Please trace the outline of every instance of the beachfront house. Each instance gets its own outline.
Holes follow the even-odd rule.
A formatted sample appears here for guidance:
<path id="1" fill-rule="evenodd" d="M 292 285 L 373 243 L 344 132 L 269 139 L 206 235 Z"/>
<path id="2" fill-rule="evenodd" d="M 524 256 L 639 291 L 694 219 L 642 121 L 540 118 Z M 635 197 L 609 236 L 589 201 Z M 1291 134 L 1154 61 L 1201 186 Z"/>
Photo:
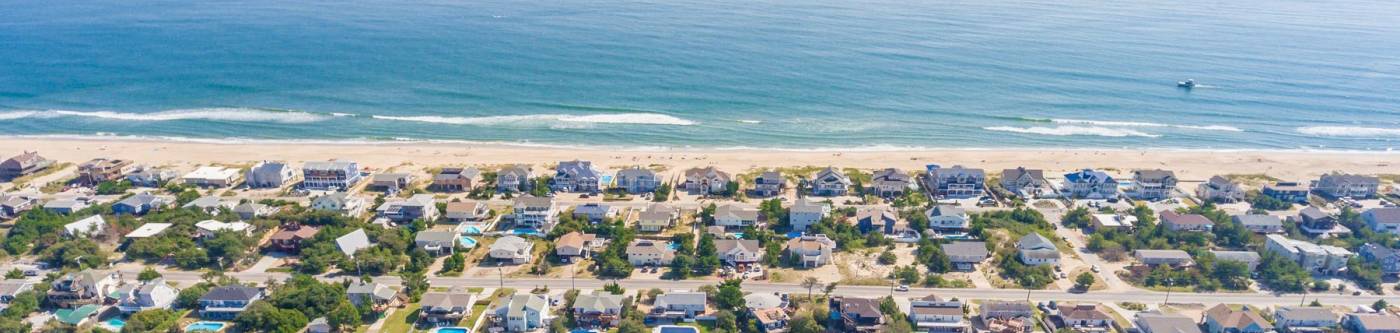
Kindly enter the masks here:
<path id="1" fill-rule="evenodd" d="M 216 287 L 207 292 L 198 300 L 200 317 L 207 320 L 232 320 L 249 307 L 254 302 L 263 298 L 264 294 L 261 289 L 236 284 Z"/>
<path id="2" fill-rule="evenodd" d="M 78 272 L 67 273 L 56 280 L 52 283 L 46 295 L 48 303 L 60 308 L 72 308 L 92 304 L 102 304 L 110 292 L 115 291 L 121 282 L 121 273 L 114 271 L 100 271 L 88 269 Z"/>
<path id="3" fill-rule="evenodd" d="M 1218 304 L 1205 312 L 1202 322 L 1206 333 L 1260 333 L 1273 332 L 1273 325 L 1261 316 L 1247 305 L 1238 310 L 1232 308 L 1225 304 Z"/>
<path id="4" fill-rule="evenodd" d="M 493 321 L 504 328 L 506 332 L 530 332 L 544 327 L 550 318 L 548 313 L 550 304 L 549 295 L 539 294 L 518 294 L 506 297 L 497 302 L 502 305 L 494 311 Z"/>
<path id="5" fill-rule="evenodd" d="M 1037 233 L 1032 232 L 1024 236 L 1018 241 L 1017 246 L 1020 260 L 1027 265 L 1055 265 L 1059 263 L 1060 258 L 1060 254 L 1055 244 L 1047 238 Z"/>
<path id="6" fill-rule="evenodd" d="M 125 176 L 126 180 L 132 183 L 133 186 L 140 187 L 146 187 L 153 188 L 162 187 L 169 182 L 175 180 L 181 176 L 174 171 L 169 169 L 146 166 L 138 166 Z"/>
<path id="7" fill-rule="evenodd" d="M 914 325 L 918 332 L 935 333 L 966 333 L 971 332 L 971 326 L 963 311 L 964 305 L 961 300 L 946 300 L 936 295 L 931 294 L 921 298 L 910 298 L 909 319 Z"/>
<path id="8" fill-rule="evenodd" d="M 420 298 L 420 320 L 428 323 L 432 326 L 448 326 L 455 325 L 471 314 L 473 306 L 476 302 L 476 294 L 458 291 L 435 291 L 423 293 Z"/>
<path id="9" fill-rule="evenodd" d="M 844 196 L 848 194 L 849 187 L 853 184 L 849 177 L 839 170 L 833 167 L 828 167 L 817 172 L 811 181 L 811 191 L 813 195 L 820 196 Z"/>
<path id="10" fill-rule="evenodd" d="M 1381 270 L 1382 274 L 1390 276 L 1400 275 L 1400 250 L 1373 243 L 1365 243 L 1359 250 L 1362 259 L 1366 261 L 1377 265 Z"/>
<path id="11" fill-rule="evenodd" d="M 753 183 L 753 187 L 750 192 L 754 197 L 771 197 L 781 194 L 786 182 L 780 171 L 766 171 L 755 177 Z"/>
<path id="12" fill-rule="evenodd" d="M 1139 200 L 1154 201 L 1163 200 L 1171 197 L 1176 187 L 1178 181 L 1173 171 L 1157 169 L 1149 170 L 1135 170 L 1133 173 L 1131 184 L 1125 193 L 1131 198 Z"/>
<path id="13" fill-rule="evenodd" d="M 171 286 L 163 279 L 158 278 L 138 284 L 122 286 L 114 295 L 119 296 L 117 300 L 117 308 L 121 313 L 129 315 L 136 312 L 157 309 L 169 309 L 176 299 L 179 290 Z"/>
<path id="14" fill-rule="evenodd" d="M 54 161 L 48 159 L 41 156 L 36 152 L 32 151 L 25 151 L 23 153 L 0 162 L 0 180 L 10 180 L 41 171 L 54 165 Z"/>
<path id="15" fill-rule="evenodd" d="M 1263 234 L 1276 233 L 1280 233 L 1284 232 L 1282 219 L 1277 216 L 1262 214 L 1245 214 L 1241 215 L 1235 215 L 1231 217 L 1232 221 L 1255 233 Z"/>
<path id="16" fill-rule="evenodd" d="M 870 187 L 873 194 L 883 198 L 890 198 L 903 195 L 912 185 L 912 178 L 902 170 L 895 168 L 886 168 L 874 172 L 872 176 Z"/>
<path id="17" fill-rule="evenodd" d="M 653 192 L 661 185 L 661 180 L 654 171 L 638 166 L 621 170 L 616 173 L 616 187 L 630 194 L 640 194 Z"/>
<path id="18" fill-rule="evenodd" d="M 484 221 L 490 217 L 490 211 L 485 202 L 473 201 L 456 201 L 456 202 L 447 202 L 444 216 L 447 220 L 458 223 L 475 222 L 479 222 Z"/>
<path id="19" fill-rule="evenodd" d="M 688 193 L 700 195 L 704 195 L 719 194 L 728 195 L 728 184 L 733 181 L 730 174 L 719 170 L 712 166 L 710 167 L 689 169 L 685 171 L 682 186 Z"/>
<path id="20" fill-rule="evenodd" d="M 1344 271 L 1350 258 L 1354 256 L 1352 252 L 1339 247 L 1327 245 L 1319 245 L 1304 241 L 1291 239 L 1279 234 L 1268 234 L 1266 238 L 1265 249 L 1295 261 L 1303 268 L 1315 274 L 1335 274 Z"/>
<path id="21" fill-rule="evenodd" d="M 1218 175 L 1210 178 L 1208 181 L 1198 185 L 1195 192 L 1197 197 L 1203 200 L 1215 202 L 1230 203 L 1244 201 L 1246 193 L 1239 183 Z"/>
<path id="22" fill-rule="evenodd" d="M 575 206 L 573 212 L 573 216 L 577 218 L 582 218 L 594 223 L 600 222 L 615 217 L 618 213 L 618 208 L 605 203 L 583 203 L 585 204 Z"/>
<path id="23" fill-rule="evenodd" d="M 1366 199 L 1375 198 L 1380 185 L 1380 181 L 1378 177 L 1334 172 L 1322 175 L 1319 179 L 1313 186 L 1312 190 L 1327 197 L 1336 199 L 1340 198 L 1361 199 Z"/>
<path id="24" fill-rule="evenodd" d="M 680 214 L 678 210 L 664 204 L 654 203 L 650 205 L 638 215 L 637 227 L 639 231 L 646 232 L 660 232 L 674 225 Z"/>
<path id="25" fill-rule="evenodd" d="M 1163 225 L 1170 230 L 1175 231 L 1200 232 L 1208 232 L 1213 231 L 1214 223 L 1203 215 L 1197 214 L 1180 214 L 1170 210 L 1165 210 L 1159 213 L 1159 218 Z"/>
<path id="26" fill-rule="evenodd" d="M 38 202 L 38 198 L 28 195 L 8 194 L 0 193 L 0 218 L 12 218 L 17 217 L 24 212 L 32 209 Z"/>
<path id="27" fill-rule="evenodd" d="M 1309 188 L 1305 185 L 1303 185 L 1298 182 L 1277 182 L 1273 184 L 1267 185 L 1261 190 L 1261 195 L 1285 202 L 1291 203 L 1304 204 L 1308 204 Z"/>
<path id="28" fill-rule="evenodd" d="M 1116 198 L 1118 194 L 1118 182 L 1113 178 L 1104 172 L 1090 169 L 1082 169 L 1082 170 L 1064 175 L 1064 183 L 1061 192 L 1068 196 L 1073 198 L 1090 199 L 1103 199 Z"/>
<path id="29" fill-rule="evenodd" d="M 199 187 L 222 188 L 232 186 L 242 179 L 242 172 L 238 169 L 213 166 L 203 166 L 181 177 L 183 184 Z"/>
<path id="30" fill-rule="evenodd" d="M 1349 228 L 1339 223 L 1337 217 L 1314 206 L 1309 206 L 1299 211 L 1298 215 L 1294 218 L 1294 222 L 1303 233 L 1314 236 L 1323 237 L 1329 236 L 1335 234 L 1347 234 L 1351 232 Z"/>
<path id="31" fill-rule="evenodd" d="M 976 266 L 989 258 L 989 252 L 984 241 L 958 241 L 942 244 L 941 249 L 948 258 L 954 269 L 960 271 L 972 271 L 976 270 Z"/>
<path id="32" fill-rule="evenodd" d="M 669 265 L 675 256 L 675 251 L 668 242 L 640 239 L 635 239 L 625 248 L 625 253 L 629 262 L 635 266 L 660 266 Z"/>
<path id="33" fill-rule="evenodd" d="M 789 208 L 789 223 L 793 231 L 804 232 L 810 226 L 818 223 L 831 214 L 831 206 L 823 202 L 815 202 L 806 197 L 801 197 Z"/>
<path id="34" fill-rule="evenodd" d="M 958 235 L 965 234 L 968 230 L 970 226 L 970 217 L 961 207 L 950 205 L 936 205 L 924 212 L 928 220 L 928 226 L 935 234 L 942 235 Z"/>
<path id="35" fill-rule="evenodd" d="M 300 188 L 314 190 L 332 190 L 343 191 L 355 186 L 364 178 L 357 162 L 338 160 L 329 161 L 309 161 L 304 164 L 302 170 L 303 179 Z"/>
<path id="36" fill-rule="evenodd" d="M 948 168 L 942 168 L 935 165 L 930 165 L 927 171 L 926 186 L 935 197 L 953 199 L 976 197 L 982 195 L 985 188 L 986 175 L 982 169 L 968 168 L 958 165 Z"/>
<path id="37" fill-rule="evenodd" d="M 532 189 L 535 176 L 531 167 L 527 165 L 515 165 L 503 168 L 497 172 L 496 183 L 497 191 L 503 193 L 511 193 L 528 191 Z"/>
<path id="38" fill-rule="evenodd" d="M 1024 198 L 1036 198 L 1053 191 L 1048 184 L 1050 183 L 1045 179 L 1043 170 L 1037 169 L 1027 169 L 1023 167 L 1019 167 L 1015 169 L 1004 169 L 1001 174 L 1000 183 L 1001 187 L 1017 196 Z"/>
<path id="39" fill-rule="evenodd" d="M 1338 327 L 1338 315 L 1329 308 L 1323 307 L 1284 306 L 1276 309 L 1274 313 L 1274 324 L 1280 332 L 1290 333 L 1332 332 Z"/>
<path id="40" fill-rule="evenodd" d="M 439 256 L 452 254 L 457 246 L 459 241 L 459 236 L 456 232 L 448 231 L 420 231 L 415 236 L 415 247 L 420 248 L 431 254 Z"/>
<path id="41" fill-rule="evenodd" d="M 518 236 L 507 236 L 498 239 L 492 244 L 489 250 L 489 257 L 499 263 L 520 264 L 526 264 L 532 261 L 533 255 L 534 243 Z"/>
<path id="42" fill-rule="evenodd" d="M 795 238 L 789 239 L 785 245 L 785 249 L 790 256 L 800 263 L 799 265 L 804 268 L 811 268 L 823 266 L 831 262 L 833 254 L 836 248 L 836 243 L 824 234 L 818 234 L 816 235 L 806 235 Z"/>
<path id="43" fill-rule="evenodd" d="M 287 163 L 282 161 L 261 161 L 250 168 L 247 172 L 245 178 L 245 183 L 251 188 L 279 188 L 287 184 L 297 181 L 298 175 L 295 169 Z"/>
<path id="44" fill-rule="evenodd" d="M 1375 208 L 1367 210 L 1361 214 L 1362 219 L 1371 230 L 1378 232 L 1382 232 L 1396 234 L 1400 234 L 1400 207 L 1383 207 L 1381 208 Z"/>
<path id="45" fill-rule="evenodd" d="M 559 209 L 552 197 L 537 197 L 526 195 L 515 198 L 512 205 L 512 217 L 516 228 L 522 228 L 533 229 L 539 232 L 546 233 L 551 229 L 558 220 L 558 215 Z"/>
<path id="46" fill-rule="evenodd" d="M 414 179 L 413 175 L 408 173 L 379 173 L 371 176 L 367 189 L 389 193 L 395 193 L 407 189 L 413 183 Z"/>
<path id="47" fill-rule="evenodd" d="M 479 170 L 475 168 L 448 167 L 440 170 L 433 175 L 429 188 L 430 190 L 442 192 L 460 192 L 471 191 L 481 179 L 481 174 Z"/>
<path id="48" fill-rule="evenodd" d="M 415 194 L 409 198 L 387 201 L 379 206 L 376 210 L 377 214 L 394 222 L 403 223 L 411 222 L 415 220 L 433 221 L 437 219 L 440 213 L 438 210 L 434 197 L 430 194 Z"/>
<path id="49" fill-rule="evenodd" d="M 356 217 L 364 213 L 368 202 L 363 198 L 343 192 L 337 192 L 319 196 L 312 200 L 310 209 L 317 210 L 335 212 L 347 216 Z"/>
<path id="50" fill-rule="evenodd" d="M 83 163 L 78 166 L 78 182 L 83 185 L 88 186 L 95 186 L 103 182 L 120 180 L 126 174 L 132 171 L 133 163 L 128 160 L 98 158 Z"/>
<path id="51" fill-rule="evenodd" d="M 737 229 L 745 227 L 758 225 L 760 217 L 760 212 L 757 208 L 745 205 L 735 204 L 725 204 L 716 208 L 714 215 L 715 225 L 725 227 L 731 229 Z"/>
<path id="52" fill-rule="evenodd" d="M 557 167 L 555 175 L 551 182 L 550 186 L 553 191 L 560 192 L 589 193 L 596 193 L 601 191 L 600 185 L 603 177 L 603 173 L 595 168 L 590 161 L 575 160 L 571 161 L 560 161 Z"/>

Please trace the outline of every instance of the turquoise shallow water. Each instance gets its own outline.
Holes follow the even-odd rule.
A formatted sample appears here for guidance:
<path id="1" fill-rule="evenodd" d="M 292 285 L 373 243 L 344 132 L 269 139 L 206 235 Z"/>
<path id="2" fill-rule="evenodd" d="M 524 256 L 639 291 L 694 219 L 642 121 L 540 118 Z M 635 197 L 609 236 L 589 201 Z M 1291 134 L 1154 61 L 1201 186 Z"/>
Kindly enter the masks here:
<path id="1" fill-rule="evenodd" d="M 1400 1 L 1090 1 L 1086 0 L 896 1 L 464 1 L 49 1 L 13 0 L 0 9 L 0 135 L 130 136 L 220 140 L 457 140 L 562 145 L 809 148 L 1004 147 L 1259 149 L 1305 148 L 1383 150 L 1400 146 Z M 1188 91 L 1176 87 L 1176 81 L 1194 77 L 1202 86 Z"/>

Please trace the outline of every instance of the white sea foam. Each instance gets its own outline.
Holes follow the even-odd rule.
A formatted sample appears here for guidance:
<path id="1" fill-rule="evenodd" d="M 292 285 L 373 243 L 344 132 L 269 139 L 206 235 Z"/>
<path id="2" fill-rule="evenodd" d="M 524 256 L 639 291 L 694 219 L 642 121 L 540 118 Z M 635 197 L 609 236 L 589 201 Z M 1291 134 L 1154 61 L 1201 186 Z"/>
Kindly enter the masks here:
<path id="1" fill-rule="evenodd" d="M 1400 128 L 1355 127 L 1349 126 L 1311 126 L 1296 128 L 1297 132 L 1308 135 L 1330 137 L 1400 137 Z"/>
<path id="2" fill-rule="evenodd" d="M 1151 127 L 1174 128 L 1217 131 L 1243 132 L 1243 130 L 1237 127 L 1222 125 L 1187 125 L 1167 124 L 1147 122 L 1114 121 L 1081 120 L 1079 119 L 1048 119 L 1051 123 L 1069 125 L 1086 125 L 1099 126 L 1122 127 Z M 1044 121 L 1039 119 L 1029 119 L 1035 121 Z"/>
<path id="3" fill-rule="evenodd" d="M 418 116 L 391 116 L 373 115 L 372 118 L 377 119 L 463 125 L 492 125 L 515 124 L 545 124 L 553 126 L 561 125 L 565 126 L 585 124 L 628 124 L 688 126 L 698 124 L 693 121 L 668 115 L 652 113 L 620 113 L 616 114 L 602 114 L 584 115 L 550 114 L 470 117 Z"/>
<path id="4" fill-rule="evenodd" d="M 285 111 L 244 108 L 199 108 L 170 110 L 150 113 L 139 113 L 104 111 L 82 111 L 60 110 L 25 111 L 16 111 L 0 113 L 0 120 L 10 120 L 30 118 L 43 119 L 66 117 L 73 117 L 131 121 L 163 121 L 186 120 L 210 120 L 244 122 L 304 123 L 320 121 L 328 118 L 324 115 L 297 111 Z"/>
<path id="5" fill-rule="evenodd" d="M 1113 128 L 1096 126 L 1086 126 L 1028 127 L 993 126 L 984 128 L 986 130 L 1030 134 L 1034 134 L 1056 136 L 1093 136 L 1116 137 L 1142 137 L 1155 138 L 1160 136 L 1130 129 Z"/>
<path id="6" fill-rule="evenodd" d="M 760 120 L 740 119 L 739 118 L 738 122 L 748 124 L 760 124 L 763 122 Z"/>

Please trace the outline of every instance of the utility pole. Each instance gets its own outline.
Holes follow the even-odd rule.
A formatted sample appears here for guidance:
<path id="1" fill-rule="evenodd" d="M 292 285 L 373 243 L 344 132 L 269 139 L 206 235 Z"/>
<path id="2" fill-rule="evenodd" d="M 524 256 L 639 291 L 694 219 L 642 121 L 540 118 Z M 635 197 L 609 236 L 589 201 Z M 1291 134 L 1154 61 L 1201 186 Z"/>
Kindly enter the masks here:
<path id="1" fill-rule="evenodd" d="M 500 281 L 500 285 L 499 287 L 500 289 L 504 289 L 504 283 L 503 272 L 502 268 L 498 267 L 498 274 Z"/>
<path id="2" fill-rule="evenodd" d="M 1167 285 L 1167 289 L 1166 296 L 1164 300 L 1163 305 L 1165 305 L 1169 304 L 1170 293 L 1171 293 L 1173 286 L 1173 281 L 1170 277 L 1166 279 Z"/>

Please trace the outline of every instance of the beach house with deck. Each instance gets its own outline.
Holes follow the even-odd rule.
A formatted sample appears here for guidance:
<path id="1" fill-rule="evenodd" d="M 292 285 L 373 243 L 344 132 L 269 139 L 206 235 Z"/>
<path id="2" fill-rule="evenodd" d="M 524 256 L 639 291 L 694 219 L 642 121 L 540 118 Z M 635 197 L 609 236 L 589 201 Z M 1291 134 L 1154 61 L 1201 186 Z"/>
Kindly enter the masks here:
<path id="1" fill-rule="evenodd" d="M 331 160 L 329 161 L 309 161 L 304 164 L 302 170 L 303 180 L 300 187 L 304 189 L 315 190 L 336 190 L 343 191 L 351 188 L 358 184 L 364 178 L 357 162 L 340 160 Z"/>
<path id="2" fill-rule="evenodd" d="M 985 189 L 986 175 L 982 169 L 966 168 L 959 164 L 949 168 L 943 168 L 936 166 L 929 166 L 927 171 L 926 184 L 927 188 L 935 197 L 952 199 L 980 197 Z"/>

